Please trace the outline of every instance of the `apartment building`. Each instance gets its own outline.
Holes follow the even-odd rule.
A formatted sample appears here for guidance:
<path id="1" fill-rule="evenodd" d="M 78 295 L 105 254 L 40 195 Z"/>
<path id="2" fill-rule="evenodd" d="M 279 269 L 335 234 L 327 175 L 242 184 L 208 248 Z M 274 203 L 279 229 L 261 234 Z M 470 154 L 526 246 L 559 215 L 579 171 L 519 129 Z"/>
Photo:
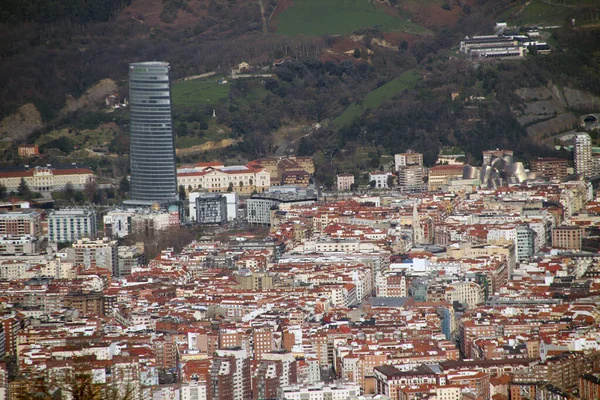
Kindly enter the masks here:
<path id="1" fill-rule="evenodd" d="M 538 158 L 531 162 L 531 171 L 537 173 L 541 176 L 548 179 L 562 179 L 567 177 L 568 171 L 568 161 L 564 159 L 556 158 Z"/>
<path id="2" fill-rule="evenodd" d="M 582 244 L 582 240 L 584 236 L 584 228 L 577 226 L 559 226 L 552 229 L 552 246 L 556 248 L 571 250 L 581 250 Z"/>
<path id="3" fill-rule="evenodd" d="M 38 238 L 42 235 L 41 219 L 41 215 L 38 211 L 32 210 L 24 210 L 20 211 L 15 211 L 0 213 L 0 236 L 21 236 L 26 235 Z"/>
<path id="4" fill-rule="evenodd" d="M 96 211 L 89 209 L 64 209 L 51 212 L 48 217 L 48 240 L 51 242 L 72 242 L 82 238 L 88 238 L 95 239 L 97 232 L 97 228 Z"/>

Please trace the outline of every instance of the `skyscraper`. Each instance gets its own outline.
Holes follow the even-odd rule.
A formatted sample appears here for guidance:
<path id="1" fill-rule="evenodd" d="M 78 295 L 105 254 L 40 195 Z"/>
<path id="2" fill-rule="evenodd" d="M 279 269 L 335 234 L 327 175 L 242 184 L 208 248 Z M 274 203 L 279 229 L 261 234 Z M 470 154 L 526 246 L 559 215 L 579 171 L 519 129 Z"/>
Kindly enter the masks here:
<path id="1" fill-rule="evenodd" d="M 579 133 L 574 136 L 574 156 L 575 172 L 582 175 L 587 177 L 592 175 L 593 164 L 592 155 L 592 148 L 591 137 L 586 133 Z"/>
<path id="2" fill-rule="evenodd" d="M 129 64 L 129 80 L 130 92 L 129 96 L 131 141 L 130 149 L 131 165 L 131 195 L 133 203 L 152 203 L 157 202 L 162 204 L 177 201 L 177 188 L 174 139 L 172 129 L 172 115 L 169 76 L 169 64 L 165 62 L 142 62 Z"/>

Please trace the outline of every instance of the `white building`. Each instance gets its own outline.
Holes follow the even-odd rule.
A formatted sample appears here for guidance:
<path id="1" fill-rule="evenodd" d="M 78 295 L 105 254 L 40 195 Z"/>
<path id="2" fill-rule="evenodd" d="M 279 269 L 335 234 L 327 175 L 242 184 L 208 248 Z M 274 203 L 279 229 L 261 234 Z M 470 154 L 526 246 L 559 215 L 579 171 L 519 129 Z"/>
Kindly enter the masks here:
<path id="1" fill-rule="evenodd" d="M 116 240 L 112 240 L 105 238 L 94 240 L 87 238 L 80 239 L 73 243 L 71 247 L 67 249 L 67 260 L 77 265 L 82 265 L 87 268 L 96 267 L 105 268 L 112 272 L 114 276 L 119 276 L 118 259 L 118 244 Z"/>
<path id="2" fill-rule="evenodd" d="M 389 187 L 388 182 L 388 178 L 392 176 L 394 176 L 389 172 L 384 172 L 376 171 L 374 172 L 370 172 L 369 175 L 369 182 L 371 182 L 375 181 L 375 183 L 374 187 L 377 188 L 387 188 Z"/>
<path id="3" fill-rule="evenodd" d="M 400 168 L 412 165 L 416 165 L 423 166 L 423 154 L 415 152 L 411 150 L 407 150 L 407 153 L 395 154 L 394 158 L 395 164 L 395 169 L 397 172 Z"/>
<path id="4" fill-rule="evenodd" d="M 250 194 L 255 191 L 258 192 L 263 192 L 271 186 L 271 176 L 269 172 L 262 168 L 256 168 L 253 166 L 225 166 L 220 163 L 199 163 L 194 165 L 182 167 L 177 170 L 177 182 L 178 186 L 183 186 L 187 192 L 198 189 L 203 189 L 210 192 L 225 192 L 232 191 L 244 194 Z"/>
<path id="5" fill-rule="evenodd" d="M 474 282 L 452 282 L 446 289 L 446 300 L 451 303 L 457 301 L 462 304 L 466 304 L 470 309 L 474 308 L 484 300 L 481 286 Z"/>
<path id="6" fill-rule="evenodd" d="M 39 250 L 39 242 L 38 238 L 29 235 L 15 236 L 12 235 L 8 236 L 0 236 L 0 255 L 13 254 L 36 254 Z"/>
<path id="7" fill-rule="evenodd" d="M 180 400 L 207 400 L 207 393 L 206 386 L 205 382 L 190 382 L 182 385 L 181 390 L 181 395 Z"/>
<path id="8" fill-rule="evenodd" d="M 593 171 L 592 158 L 592 144 L 590 135 L 586 133 L 579 133 L 574 136 L 574 157 L 575 171 L 577 174 L 581 174 L 586 177 L 591 175 Z"/>
<path id="9" fill-rule="evenodd" d="M 103 216 L 104 228 L 104 234 L 109 237 L 116 238 L 122 238 L 134 233 L 149 231 L 159 231 L 171 227 L 176 227 L 180 225 L 180 217 L 178 207 L 172 206 L 167 210 L 155 210 L 148 208 L 144 208 L 118 209 L 109 211 Z"/>
<path id="10" fill-rule="evenodd" d="M 355 182 L 355 180 L 354 175 L 350 174 L 341 174 L 337 175 L 337 187 L 338 191 L 350 191 L 352 186 Z"/>
<path id="11" fill-rule="evenodd" d="M 97 232 L 96 212 L 91 209 L 64 209 L 51 212 L 48 217 L 48 240 L 51 242 L 72 242 L 85 237 L 95 239 Z"/>
<path id="12" fill-rule="evenodd" d="M 356 384 L 347 384 L 343 384 L 323 385 L 325 384 L 309 385 L 285 386 L 280 388 L 278 398 L 284 400 L 323 400 L 327 399 L 332 400 L 358 400 L 360 395 L 360 386 Z"/>

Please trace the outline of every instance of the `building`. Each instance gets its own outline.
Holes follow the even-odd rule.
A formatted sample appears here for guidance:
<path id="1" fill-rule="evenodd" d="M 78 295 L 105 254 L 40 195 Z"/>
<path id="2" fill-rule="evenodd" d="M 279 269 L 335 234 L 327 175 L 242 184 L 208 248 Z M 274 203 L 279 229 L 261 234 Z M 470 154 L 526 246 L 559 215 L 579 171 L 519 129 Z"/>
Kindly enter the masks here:
<path id="1" fill-rule="evenodd" d="M 402 167 L 398 170 L 398 185 L 402 188 L 406 190 L 414 190 L 421 189 L 423 185 L 424 169 L 421 165 L 410 165 Z"/>
<path id="2" fill-rule="evenodd" d="M 41 220 L 41 214 L 34 210 L 23 210 L 21 211 L 17 211 L 0 213 L 0 236 L 21 236 L 26 235 L 38 238 L 42 235 Z"/>
<path id="3" fill-rule="evenodd" d="M 246 400 L 252 398 L 251 391 L 250 359 L 247 354 L 246 350 L 240 348 L 218 349 L 211 365 L 209 388 L 209 398 L 216 400 L 232 399 L 233 400 Z M 212 378 L 217 378 L 216 382 Z M 231 395 L 227 394 L 230 390 Z"/>
<path id="4" fill-rule="evenodd" d="M 115 275 L 120 277 L 130 275 L 133 268 L 144 265 L 146 262 L 144 253 L 143 248 L 143 243 L 141 243 L 141 246 L 118 246 L 118 273 Z"/>
<path id="5" fill-rule="evenodd" d="M 115 209 L 108 212 L 103 216 L 104 230 L 104 235 L 113 238 L 123 238 L 131 234 L 155 232 L 165 229 L 180 226 L 180 211 L 177 205 L 169 205 L 171 206 L 156 209 L 154 208 L 143 207 L 124 209 Z"/>
<path id="6" fill-rule="evenodd" d="M 388 182 L 389 177 L 393 177 L 392 173 L 388 172 L 375 171 L 369 173 L 369 180 L 370 184 L 374 184 L 373 188 L 387 188 L 389 187 Z"/>
<path id="7" fill-rule="evenodd" d="M 61 243 L 66 242 L 73 242 L 82 238 L 88 238 L 95 239 L 97 231 L 96 211 L 89 209 L 64 209 L 51 212 L 48 217 L 48 241 L 55 242 Z"/>
<path id="8" fill-rule="evenodd" d="M 350 191 L 355 182 L 355 180 L 354 175 L 350 174 L 340 174 L 338 175 L 337 176 L 337 190 L 340 191 Z"/>
<path id="9" fill-rule="evenodd" d="M 341 383 L 328 385 L 321 383 L 322 384 L 310 385 L 294 385 L 281 387 L 277 398 L 283 400 L 320 400 L 325 399 L 354 400 L 358 400 L 360 395 L 360 386 L 356 384 L 352 384 L 348 383 L 344 384 Z"/>
<path id="10" fill-rule="evenodd" d="M 300 186 L 309 186 L 310 177 L 314 172 L 314 162 L 311 157 L 293 156 L 287 157 L 273 157 L 254 160 L 249 163 L 249 166 L 264 168 L 270 175 L 270 179 L 271 185 L 286 185 L 290 184 Z"/>
<path id="11" fill-rule="evenodd" d="M 577 226 L 559 226 L 552 229 L 552 246 L 556 248 L 571 250 L 581 250 L 582 246 L 582 240 L 584 236 L 584 228 Z"/>
<path id="12" fill-rule="evenodd" d="M 120 276 L 119 267 L 118 241 L 105 238 L 94 240 L 87 238 L 80 239 L 73 243 L 71 247 L 67 249 L 68 261 L 72 262 L 76 265 L 82 265 L 88 268 L 96 267 L 108 269 L 115 276 Z"/>
<path id="13" fill-rule="evenodd" d="M 98 292 L 82 291 L 72 291 L 64 296 L 63 304 L 65 308 L 73 309 L 84 315 L 89 313 L 98 316 L 102 315 L 103 308 L 102 301 L 102 294 Z"/>
<path id="14" fill-rule="evenodd" d="M 568 161 L 564 159 L 556 158 L 538 158 L 531 162 L 531 171 L 536 172 L 543 177 L 549 179 L 562 179 L 567 177 L 568 171 Z"/>
<path id="15" fill-rule="evenodd" d="M 21 157 L 28 157 L 37 156 L 41 153 L 39 153 L 39 148 L 37 144 L 23 144 L 18 146 L 18 155 Z"/>
<path id="16" fill-rule="evenodd" d="M 196 217 L 195 219 L 198 224 L 221 224 L 227 222 L 227 201 L 225 197 L 217 193 L 203 193 L 196 197 Z"/>
<path id="17" fill-rule="evenodd" d="M 600 399 L 600 379 L 597 374 L 591 374 L 587 373 L 580 376 L 579 379 L 579 395 L 581 399 L 586 400 L 595 400 Z"/>
<path id="18" fill-rule="evenodd" d="M 514 155 L 512 150 L 497 149 L 495 150 L 491 150 L 483 151 L 482 154 L 482 166 L 491 165 L 493 160 L 497 158 L 510 158 Z"/>
<path id="19" fill-rule="evenodd" d="M 395 164 L 395 170 L 398 171 L 402 167 L 416 165 L 423 166 L 423 156 L 421 153 L 417 153 L 411 150 L 407 150 L 407 153 L 395 154 L 394 158 Z"/>
<path id="20" fill-rule="evenodd" d="M 474 282 L 453 282 L 446 287 L 446 300 L 450 303 L 458 302 L 467 305 L 469 309 L 473 309 L 479 304 L 484 301 L 484 297 L 483 288 L 478 284 Z"/>
<path id="21" fill-rule="evenodd" d="M 26 183 L 29 189 L 36 192 L 54 192 L 64 190 L 69 184 L 74 189 L 81 190 L 89 180 L 94 180 L 93 171 L 87 167 L 72 163 L 74 164 L 38 166 L 34 167 L 24 166 L 2 170 L 0 170 L 0 184 L 4 185 L 9 192 L 16 192 L 22 180 Z"/>
<path id="22" fill-rule="evenodd" d="M 205 382 L 188 382 L 190 383 L 183 384 L 181 388 L 181 395 L 180 400 L 207 400 L 207 390 Z"/>
<path id="23" fill-rule="evenodd" d="M 129 94 L 131 141 L 130 153 L 131 161 L 131 194 L 132 202 L 151 204 L 156 202 L 163 203 L 178 201 L 174 140 L 172 129 L 172 117 L 169 75 L 170 65 L 165 62 L 141 62 L 129 64 Z"/>
<path id="24" fill-rule="evenodd" d="M 459 49 L 461 53 L 474 57 L 489 58 L 503 58 L 524 57 L 526 50 L 527 49 L 515 39 L 508 37 L 491 35 L 489 36 L 474 36 L 461 41 Z"/>
<path id="25" fill-rule="evenodd" d="M 516 256 L 518 262 L 526 262 L 533 256 L 535 247 L 535 239 L 536 233 L 527 225 L 520 225 L 516 227 Z"/>
<path id="26" fill-rule="evenodd" d="M 238 208 L 239 196 L 237 192 L 227 192 L 219 194 L 226 199 L 226 217 L 227 221 L 232 221 L 236 219 L 238 212 Z M 196 212 L 196 199 L 201 196 L 207 193 L 206 191 L 195 190 L 188 193 L 189 221 L 196 221 L 197 217 Z"/>
<path id="27" fill-rule="evenodd" d="M 27 235 L 19 236 L 12 235 L 10 236 L 0 236 L 0 255 L 19 254 L 25 255 L 34 254 L 38 253 L 40 248 L 40 243 L 37 237 Z"/>
<path id="28" fill-rule="evenodd" d="M 283 210 L 296 206 L 310 205 L 316 203 L 317 199 L 312 190 L 301 190 L 295 187 L 278 187 L 277 189 L 273 188 L 266 192 L 253 195 L 247 202 L 247 219 L 250 224 L 256 224 L 269 225 L 271 222 L 271 212 L 278 209 Z"/>
<path id="29" fill-rule="evenodd" d="M 209 192 L 235 192 L 241 194 L 250 194 L 256 192 L 263 192 L 271 186 L 271 180 L 270 175 L 266 170 L 259 166 L 249 164 L 248 166 L 241 165 L 231 166 L 225 166 L 219 163 L 198 163 L 194 165 L 181 167 L 177 171 L 177 182 L 178 186 L 183 186 L 188 193 L 194 190 L 201 190 Z"/>
<path id="30" fill-rule="evenodd" d="M 590 135 L 586 133 L 579 133 L 574 136 L 574 156 L 575 172 L 584 176 L 585 177 L 591 176 L 593 168 L 592 161 L 592 144 Z"/>
<path id="31" fill-rule="evenodd" d="M 428 174 L 428 190 L 433 191 L 440 190 L 444 184 L 446 184 L 450 179 L 455 178 L 461 178 L 463 171 L 463 164 L 457 165 L 441 165 L 435 166 L 429 169 Z"/>

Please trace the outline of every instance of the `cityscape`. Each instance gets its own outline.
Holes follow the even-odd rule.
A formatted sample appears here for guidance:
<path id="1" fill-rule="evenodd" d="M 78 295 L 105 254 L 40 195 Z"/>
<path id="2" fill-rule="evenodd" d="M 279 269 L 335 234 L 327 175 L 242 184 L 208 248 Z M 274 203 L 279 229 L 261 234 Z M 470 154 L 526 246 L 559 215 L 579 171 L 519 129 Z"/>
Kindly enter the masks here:
<path id="1" fill-rule="evenodd" d="M 415 33 L 425 16 L 400 21 L 406 11 L 398 1 L 367 2 L 356 14 L 384 21 L 351 31 L 352 37 L 325 30 L 317 35 L 323 42 L 300 41 L 281 52 L 265 45 L 274 56 L 260 64 L 238 56 L 217 71 L 177 70 L 181 62 L 147 55 L 119 63 L 121 81 L 104 82 L 93 112 L 86 114 L 82 99 L 71 96 L 72 112 L 61 108 L 52 124 L 30 130 L 25 139 L 7 139 L 0 165 L 0 400 L 600 400 L 600 149 L 598 97 L 555 80 L 535 87 L 540 71 L 572 50 L 560 47 L 580 25 L 567 13 L 538 27 L 526 20 L 532 2 L 539 8 L 535 18 L 550 18 L 542 6 L 568 7 L 548 0 L 497 6 L 511 23 L 480 20 L 474 32 L 433 30 Z M 289 35 L 304 14 L 285 14 L 304 2 L 259 1 L 262 20 L 254 21 L 257 35 Z M 226 6 L 221 2 L 176 4 L 168 0 L 160 16 L 161 25 L 206 14 L 202 22 L 229 34 L 215 17 Z M 490 2 L 432 2 L 423 10 L 474 25 L 471 14 L 489 12 Z M 132 14 L 130 1 L 104 5 L 134 24 L 152 23 L 151 14 Z M 346 39 L 352 43 L 341 58 L 320 59 L 319 43 L 340 49 Z M 322 90 L 348 97 L 332 106 L 311 95 Z M 368 93 L 358 101 L 350 79 L 371 80 Z M 530 83 L 504 90 L 507 74 L 518 80 L 524 67 Z M 69 13 L 82 25 L 61 27 L 73 33 L 90 23 L 74 7 Z M 390 81 L 373 79 L 376 70 L 398 67 Z M 598 12 L 597 5 L 569 4 L 569 12 Z M 421 43 L 410 36 L 391 46 L 393 34 L 432 36 Z M 311 28 L 327 5 L 312 3 Z M 23 18 L 37 24 L 44 15 L 29 10 Z M 450 53 L 440 53 L 445 34 L 451 39 Z M 7 23 L 0 5 L 0 27 Z M 396 84 L 394 95 L 383 93 Z"/>

